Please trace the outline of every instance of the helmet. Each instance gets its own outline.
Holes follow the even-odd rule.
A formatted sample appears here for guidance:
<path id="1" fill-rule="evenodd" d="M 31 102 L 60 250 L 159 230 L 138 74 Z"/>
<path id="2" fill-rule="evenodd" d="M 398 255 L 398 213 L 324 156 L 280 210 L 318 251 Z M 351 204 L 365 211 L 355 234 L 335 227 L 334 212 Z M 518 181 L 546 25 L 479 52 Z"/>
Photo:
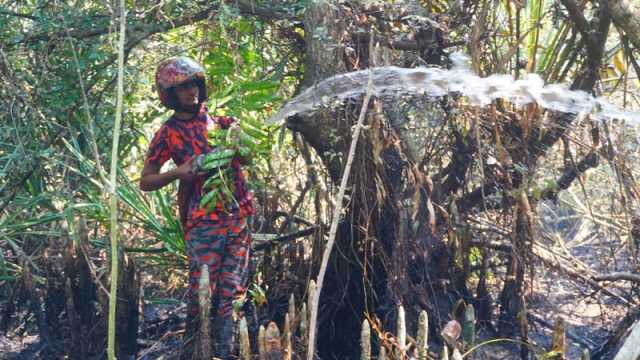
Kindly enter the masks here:
<path id="1" fill-rule="evenodd" d="M 175 96 L 175 87 L 181 84 L 191 81 L 195 81 L 199 88 L 199 93 L 198 106 L 207 99 L 207 93 L 205 83 L 205 72 L 203 67 L 193 59 L 181 56 L 179 57 L 172 57 L 164 60 L 158 65 L 155 76 L 157 90 L 159 98 L 163 105 L 171 109 L 181 111 L 187 111 L 190 109 L 182 109 Z"/>

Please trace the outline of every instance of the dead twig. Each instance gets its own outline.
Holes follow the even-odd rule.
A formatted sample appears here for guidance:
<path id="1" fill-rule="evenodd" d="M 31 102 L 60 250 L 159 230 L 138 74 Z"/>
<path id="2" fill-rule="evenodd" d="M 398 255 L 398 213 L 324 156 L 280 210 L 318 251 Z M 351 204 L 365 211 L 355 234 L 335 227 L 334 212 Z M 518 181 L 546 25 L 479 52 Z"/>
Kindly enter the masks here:
<path id="1" fill-rule="evenodd" d="M 570 277 L 576 279 L 583 281 L 595 289 L 615 298 L 627 305 L 631 305 L 638 302 L 626 295 L 618 294 L 600 284 L 596 281 L 606 281 L 596 279 L 600 276 L 607 276 L 593 273 L 590 269 L 581 268 L 577 269 L 572 268 L 572 265 L 565 263 L 570 261 L 560 254 L 555 253 L 551 250 L 546 248 L 538 243 L 533 243 L 533 254 L 544 263 L 551 268 L 562 271 Z M 498 251 L 511 252 L 511 245 L 505 243 L 472 241 L 472 245 L 477 246 L 481 246 L 491 248 Z M 640 279 L 640 276 L 634 275 Z"/>
<path id="2" fill-rule="evenodd" d="M 321 227 L 316 226 L 312 226 L 302 230 L 292 233 L 287 234 L 270 239 L 262 243 L 257 244 L 252 249 L 256 251 L 264 250 L 268 249 L 277 244 L 297 239 L 301 237 L 307 236 L 312 234 Z"/>
<path id="3" fill-rule="evenodd" d="M 613 273 L 598 275 L 593 277 L 593 280 L 598 281 L 618 281 L 622 280 L 631 282 L 640 283 L 640 275 L 627 272 L 611 272 Z"/>
<path id="4" fill-rule="evenodd" d="M 591 351 L 597 347 L 597 344 L 585 337 L 578 336 L 573 332 L 567 328 L 566 333 L 567 337 L 579 344 L 587 348 Z M 554 325 L 546 320 L 532 313 L 528 312 L 527 317 L 532 321 L 534 321 L 550 329 L 554 329 Z"/>

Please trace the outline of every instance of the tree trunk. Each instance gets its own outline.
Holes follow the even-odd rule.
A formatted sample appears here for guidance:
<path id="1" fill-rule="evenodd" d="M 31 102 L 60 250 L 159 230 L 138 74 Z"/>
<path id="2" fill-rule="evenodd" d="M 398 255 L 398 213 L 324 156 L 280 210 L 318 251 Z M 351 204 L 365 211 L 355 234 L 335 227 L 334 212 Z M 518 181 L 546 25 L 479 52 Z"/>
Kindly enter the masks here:
<path id="1" fill-rule="evenodd" d="M 428 177 L 419 170 L 399 132 L 390 124 L 383 101 L 377 98 L 369 107 L 366 121 L 370 127 L 360 140 L 350 181 L 349 208 L 339 229 L 320 300 L 318 346 L 321 359 L 354 358 L 359 352 L 358 336 L 365 313 L 380 318 L 389 331 L 394 329 L 397 305 L 403 304 L 411 315 L 409 319 L 418 319 L 418 310 L 429 309 L 434 316 L 433 327 L 438 327 L 446 318 L 454 297 L 448 297 L 448 251 L 435 228 L 435 217 L 431 200 L 431 186 Z M 351 35 L 354 18 L 344 12 L 344 7 L 328 2 L 314 2 L 307 8 L 305 20 L 306 60 L 303 86 L 310 86 L 335 74 L 369 67 L 373 63 L 381 63 L 379 55 L 369 53 L 369 37 Z M 310 115 L 298 116 L 288 119 L 287 126 L 302 135 L 303 139 L 313 147 L 326 166 L 333 181 L 337 183 L 341 176 L 347 149 L 351 141 L 351 128 L 358 116 L 359 102 L 348 102 L 337 111 L 323 110 Z"/>
<path id="2" fill-rule="evenodd" d="M 395 105 L 380 98 L 373 101 L 368 111 L 368 129 L 358 146 L 355 164 L 350 181 L 349 207 L 337 238 L 320 303 L 319 347 L 322 358 L 348 358 L 357 355 L 360 326 L 364 312 L 377 316 L 388 331 L 395 322 L 397 304 L 405 305 L 411 319 L 418 319 L 417 310 L 426 309 L 433 315 L 432 328 L 439 328 L 447 319 L 453 303 L 461 298 L 466 302 L 474 301 L 467 289 L 468 255 L 468 235 L 459 234 L 454 216 L 464 222 L 465 215 L 483 203 L 485 196 L 502 191 L 505 200 L 499 207 L 513 215 L 514 243 L 501 299 L 504 327 L 513 326 L 522 340 L 527 340 L 526 308 L 523 285 L 527 268 L 528 247 L 532 240 L 531 212 L 535 205 L 521 187 L 529 181 L 539 160 L 561 137 L 575 119 L 574 115 L 558 114 L 553 127 L 543 129 L 535 117 L 542 113 L 534 107 L 520 114 L 525 119 L 507 117 L 493 120 L 500 123 L 501 144 L 519 144 L 502 150 L 511 162 L 505 165 L 506 177 L 499 180 L 486 178 L 477 189 L 467 192 L 453 205 L 454 196 L 461 188 L 477 150 L 474 137 L 460 131 L 451 149 L 451 160 L 441 173 L 433 175 L 435 186 L 414 154 L 410 135 L 398 125 L 406 121 L 407 114 L 395 110 Z M 365 31 L 367 24 L 355 14 L 359 9 L 327 2 L 313 2 L 307 10 L 305 21 L 306 59 L 303 86 L 307 87 L 338 73 L 364 69 L 382 62 L 377 49 L 370 55 L 368 42 L 380 39 L 372 25 Z M 356 101 L 348 101 L 337 110 L 323 109 L 311 114 L 288 119 L 287 126 L 300 134 L 317 152 L 335 184 L 340 179 L 353 125 L 360 105 Z M 571 16 L 586 23 L 583 34 L 597 34 L 586 39 L 586 55 L 572 88 L 590 91 L 597 80 L 610 21 L 607 8 L 600 6 L 591 23 L 583 19 L 583 13 L 570 11 Z M 478 296 L 485 321 L 490 320 L 486 289 L 479 285 Z M 413 54 L 391 50 L 396 63 L 402 65 Z M 421 29 L 421 39 L 436 39 L 440 36 L 429 36 Z M 446 214 L 449 205 L 458 209 L 454 213 Z M 436 40 L 428 42 L 432 48 L 441 45 Z M 429 59 L 442 51 L 430 51 Z M 419 55 L 424 63 L 426 54 L 423 50 Z M 446 114 L 448 105 L 438 104 Z M 573 1 L 563 0 L 567 7 L 572 6 Z M 512 196 L 514 192 L 523 192 L 520 198 Z M 447 233 L 449 245 L 442 240 Z M 513 164 L 525 165 L 524 171 Z M 410 333 L 415 324 L 408 323 Z M 438 29 L 429 30 L 437 35 Z M 436 197 L 438 207 L 432 203 Z M 523 347 L 523 358 L 527 350 Z"/>
<path id="3" fill-rule="evenodd" d="M 610 11 L 614 24 L 624 31 L 627 37 L 635 47 L 636 49 L 640 49 L 640 3 L 636 0 L 612 0 L 608 2 Z"/>
<path id="4" fill-rule="evenodd" d="M 69 239 L 64 256 L 64 268 L 62 280 L 54 275 L 51 280 L 59 280 L 65 294 L 65 311 L 70 330 L 71 343 L 68 350 L 68 355 L 73 359 L 88 359 L 104 352 L 107 329 L 108 303 L 108 297 L 105 292 L 106 281 L 99 285 L 99 280 L 88 262 L 89 254 L 88 234 L 82 223 L 79 227 L 80 243 L 76 245 L 73 240 Z M 118 358 L 127 359 L 135 357 L 137 346 L 139 311 L 140 281 L 133 260 L 122 254 L 119 258 L 122 270 L 119 275 L 118 292 L 116 342 Z M 47 311 L 48 317 L 57 316 L 53 308 Z M 58 291 L 53 291 L 48 297 L 57 295 Z M 48 289 L 55 289 L 53 285 Z M 51 300 L 46 302 L 53 304 Z"/>

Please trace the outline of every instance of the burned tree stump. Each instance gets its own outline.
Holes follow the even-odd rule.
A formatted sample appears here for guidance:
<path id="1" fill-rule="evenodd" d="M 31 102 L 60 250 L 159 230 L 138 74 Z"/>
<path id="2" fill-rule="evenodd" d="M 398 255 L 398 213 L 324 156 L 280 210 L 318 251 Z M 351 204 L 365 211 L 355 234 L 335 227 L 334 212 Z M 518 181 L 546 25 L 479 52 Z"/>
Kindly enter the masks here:
<path id="1" fill-rule="evenodd" d="M 65 295 L 65 304 L 66 316 L 69 323 L 71 342 L 67 355 L 74 359 L 84 359 L 94 357 L 103 352 L 106 346 L 108 307 L 108 281 L 98 276 L 90 262 L 89 245 L 88 235 L 81 224 L 79 228 L 79 243 L 70 240 L 65 249 L 63 263 L 63 280 Z M 122 270 L 119 274 L 118 281 L 116 323 L 116 350 L 118 358 L 127 359 L 135 357 L 137 350 L 137 345 L 139 318 L 140 281 L 134 260 L 123 253 L 119 253 L 118 258 Z"/>

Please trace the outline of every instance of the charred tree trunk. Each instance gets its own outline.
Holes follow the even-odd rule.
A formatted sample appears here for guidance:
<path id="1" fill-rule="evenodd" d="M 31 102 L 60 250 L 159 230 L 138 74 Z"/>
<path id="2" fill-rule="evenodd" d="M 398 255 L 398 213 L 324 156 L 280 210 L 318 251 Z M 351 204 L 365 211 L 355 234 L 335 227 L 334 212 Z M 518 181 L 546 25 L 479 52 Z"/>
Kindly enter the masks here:
<path id="1" fill-rule="evenodd" d="M 435 212 L 431 200 L 431 184 L 429 178 L 420 171 L 397 130 L 393 127 L 385 113 L 385 104 L 380 100 L 374 100 L 368 109 L 367 122 L 369 128 L 360 139 L 350 183 L 348 210 L 339 229 L 320 301 L 320 308 L 318 348 L 322 359 L 343 358 L 354 358 L 359 352 L 358 336 L 364 314 L 378 317 L 388 327 L 395 322 L 397 305 L 402 304 L 417 318 L 419 309 L 430 309 L 434 317 L 433 326 L 438 327 L 440 322 L 447 320 L 446 315 L 454 298 L 449 296 L 448 250 L 435 226 Z M 308 86 L 333 75 L 347 71 L 364 69 L 375 63 L 382 63 L 374 54 L 369 54 L 369 41 L 375 41 L 375 37 L 350 36 L 356 31 L 350 31 L 356 20 L 351 9 L 327 2 L 314 2 L 307 9 L 305 21 L 306 51 L 304 86 Z M 300 134 L 322 159 L 334 183 L 339 182 L 347 149 L 351 141 L 351 128 L 357 119 L 360 104 L 351 101 L 337 111 L 320 111 L 308 116 L 297 116 L 288 120 L 287 127 Z"/>
<path id="2" fill-rule="evenodd" d="M 349 207 L 337 239 L 320 304 L 319 348 L 322 358 L 348 358 L 357 353 L 357 337 L 364 312 L 377 317 L 386 325 L 395 323 L 395 306 L 402 303 L 409 313 L 425 308 L 435 317 L 430 326 L 437 328 L 446 320 L 452 304 L 459 299 L 479 304 L 481 321 L 491 323 L 491 299 L 485 283 L 481 278 L 475 299 L 467 288 L 469 244 L 471 235 L 459 226 L 472 211 L 486 211 L 485 198 L 500 192 L 505 200 L 492 208 L 499 209 L 511 219 L 513 226 L 513 252 L 509 259 L 506 279 L 500 299 L 502 328 L 512 328 L 523 340 L 527 340 L 526 306 L 523 287 L 529 266 L 529 246 L 533 240 L 532 217 L 536 204 L 527 187 L 537 163 L 563 135 L 574 120 L 574 115 L 559 114 L 548 124 L 542 125 L 539 108 L 532 108 L 513 118 L 490 119 L 486 122 L 495 125 L 494 151 L 499 152 L 501 171 L 486 174 L 477 188 L 464 192 L 465 178 L 478 151 L 475 137 L 458 131 L 450 149 L 451 161 L 437 174 L 426 174 L 424 160 L 415 158 L 409 134 L 399 126 L 406 114 L 392 114 L 393 105 L 377 98 L 368 109 L 367 130 L 360 140 L 350 184 Z M 304 19 L 306 54 L 303 87 L 307 87 L 336 74 L 383 64 L 377 51 L 369 53 L 369 41 L 379 42 L 382 36 L 376 35 L 377 28 L 361 15 L 362 10 L 343 3 L 313 2 L 308 8 Z M 289 119 L 286 125 L 302 137 L 318 153 L 335 184 L 340 179 L 353 125 L 357 117 L 358 103 L 350 102 L 343 106 Z M 601 3 L 591 23 L 584 19 L 572 0 L 563 0 L 565 6 L 584 39 L 586 50 L 581 68 L 572 88 L 591 92 L 597 79 L 610 22 L 607 7 Z M 434 62 L 442 52 L 439 29 L 419 30 L 420 38 L 412 43 L 394 43 L 408 52 L 391 55 L 395 63 L 406 64 L 409 57 Z M 486 275 L 488 255 L 485 251 L 482 264 Z M 421 7 L 409 1 L 413 14 Z M 424 52 L 424 43 L 437 50 Z M 446 113 L 448 105 L 440 104 Z"/>
<path id="3" fill-rule="evenodd" d="M 512 249 L 507 267 L 507 275 L 500 298 L 501 307 L 499 331 L 509 337 L 518 336 L 524 344 L 528 341 L 528 323 L 526 313 L 526 306 L 524 290 L 525 278 L 525 271 L 531 264 L 532 233 L 531 210 L 529 201 L 525 194 L 522 194 L 520 202 L 516 210 Z M 528 358 L 528 346 L 521 346 L 521 357 L 524 359 Z"/>
<path id="4" fill-rule="evenodd" d="M 48 266 L 46 306 L 45 311 L 49 324 L 56 325 L 63 311 L 64 315 L 61 326 L 66 326 L 70 342 L 64 353 L 72 359 L 90 359 L 98 357 L 104 352 L 106 345 L 108 306 L 107 284 L 95 271 L 90 261 L 88 235 L 82 222 L 78 229 L 80 243 L 68 238 L 64 252 L 62 269 L 56 269 L 53 263 Z M 135 357 L 137 349 L 137 336 L 138 332 L 140 284 L 138 273 L 133 260 L 122 253 L 120 259 L 122 271 L 119 280 L 117 311 L 116 343 L 118 358 L 127 359 Z M 61 298 L 64 303 L 60 303 Z"/>

